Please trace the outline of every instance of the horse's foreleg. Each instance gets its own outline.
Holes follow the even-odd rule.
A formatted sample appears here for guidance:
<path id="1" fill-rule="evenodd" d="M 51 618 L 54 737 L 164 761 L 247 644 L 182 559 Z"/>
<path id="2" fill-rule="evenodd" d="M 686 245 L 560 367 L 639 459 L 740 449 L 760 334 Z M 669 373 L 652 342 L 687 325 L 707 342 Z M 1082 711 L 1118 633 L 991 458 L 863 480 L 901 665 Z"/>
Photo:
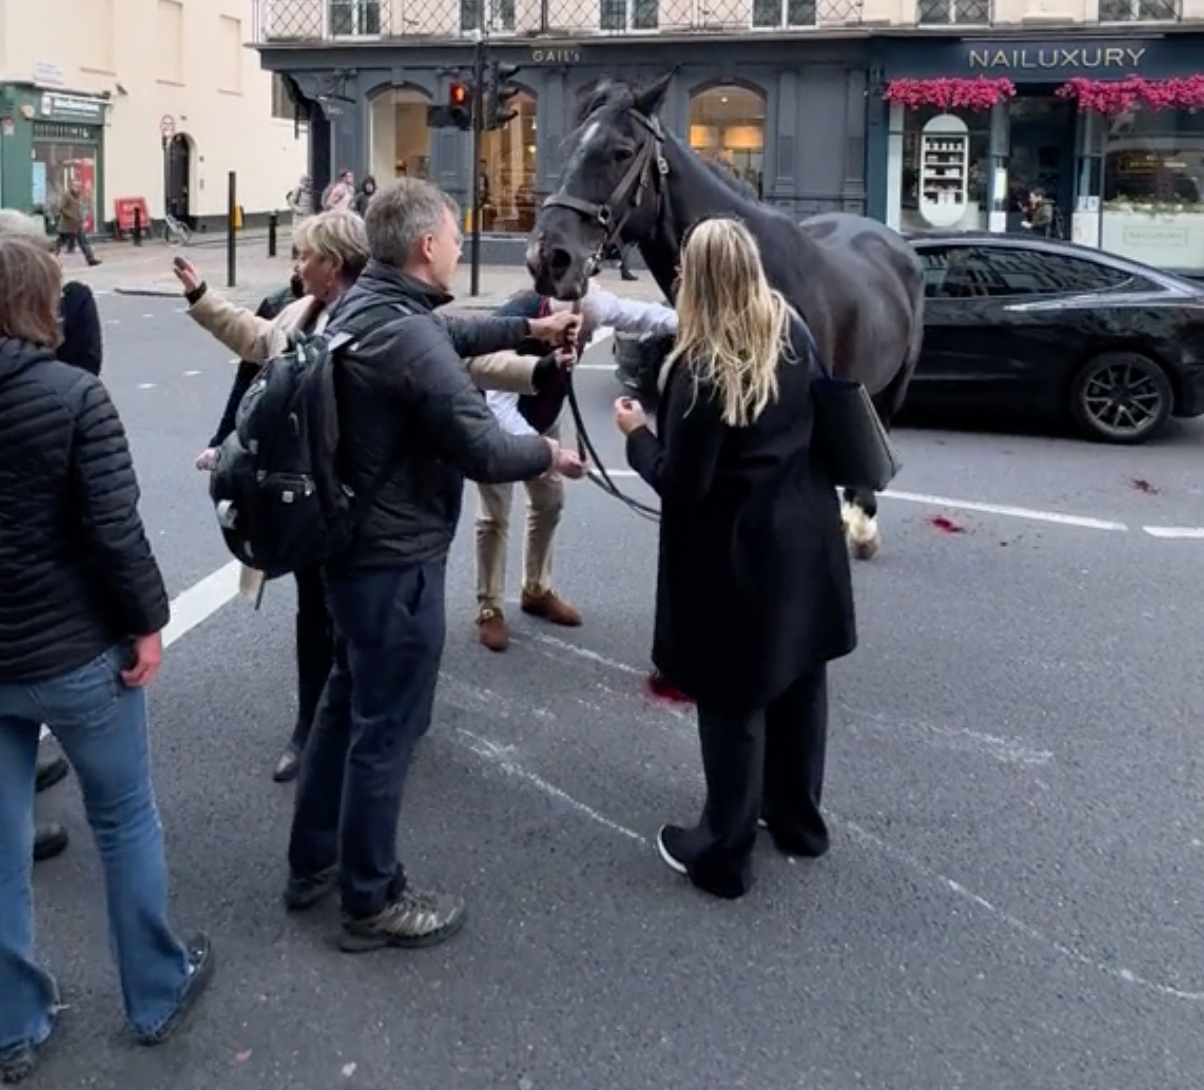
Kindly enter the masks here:
<path id="1" fill-rule="evenodd" d="M 878 507 L 875 492 L 867 489 L 844 489 L 842 499 L 842 521 L 845 535 L 852 557 L 861 560 L 869 560 L 878 552 L 881 542 L 880 532 L 877 520 Z"/>

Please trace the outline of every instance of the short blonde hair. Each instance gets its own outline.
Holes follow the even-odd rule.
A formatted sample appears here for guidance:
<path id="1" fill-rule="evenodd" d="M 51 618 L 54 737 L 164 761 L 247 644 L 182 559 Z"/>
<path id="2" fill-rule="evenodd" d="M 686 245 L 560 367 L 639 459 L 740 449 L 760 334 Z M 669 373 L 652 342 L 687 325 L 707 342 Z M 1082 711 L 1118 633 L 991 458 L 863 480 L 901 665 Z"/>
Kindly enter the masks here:
<path id="1" fill-rule="evenodd" d="M 295 228 L 293 242 L 299 252 L 308 252 L 318 256 L 336 260 L 342 264 L 341 276 L 348 283 L 353 282 L 362 272 L 370 257 L 367 235 L 363 220 L 357 213 L 345 210 L 333 210 L 320 213 L 305 220 Z"/>
<path id="2" fill-rule="evenodd" d="M 22 238 L 46 250 L 52 249 L 53 241 L 47 233 L 43 222 L 36 217 L 14 209 L 1 209 L 0 214 L 0 238 Z"/>

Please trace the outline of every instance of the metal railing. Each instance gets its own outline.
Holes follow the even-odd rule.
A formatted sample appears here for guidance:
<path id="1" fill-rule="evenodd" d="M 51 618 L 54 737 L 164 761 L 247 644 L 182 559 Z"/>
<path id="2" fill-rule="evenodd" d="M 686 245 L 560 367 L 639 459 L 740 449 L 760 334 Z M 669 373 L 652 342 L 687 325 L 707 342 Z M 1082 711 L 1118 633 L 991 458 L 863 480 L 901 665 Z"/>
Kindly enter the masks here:
<path id="1" fill-rule="evenodd" d="M 492 39 L 529 39 L 539 37 L 585 39 L 665 33 L 774 33 L 857 26 L 862 22 L 863 0 L 254 0 L 254 45 L 372 41 L 394 39 L 469 39 L 481 25 Z"/>

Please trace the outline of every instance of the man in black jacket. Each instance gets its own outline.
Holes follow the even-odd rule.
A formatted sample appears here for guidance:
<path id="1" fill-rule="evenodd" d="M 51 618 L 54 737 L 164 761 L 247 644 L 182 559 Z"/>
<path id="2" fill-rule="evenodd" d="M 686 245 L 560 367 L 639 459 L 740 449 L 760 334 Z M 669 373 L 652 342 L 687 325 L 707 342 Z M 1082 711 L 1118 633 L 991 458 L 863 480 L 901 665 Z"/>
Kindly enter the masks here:
<path id="1" fill-rule="evenodd" d="M 327 332 L 392 303 L 410 313 L 353 341 L 335 377 L 342 433 L 341 474 L 366 505 L 354 545 L 326 566 L 327 597 L 337 629 L 335 662 L 303 760 L 289 848 L 290 878 L 283 898 L 290 909 L 308 908 L 340 886 L 344 921 L 339 945 L 347 952 L 431 945 L 450 937 L 464 924 L 465 906 L 458 897 L 418 892 L 409 886 L 395 851 L 403 785 L 414 748 L 430 724 L 445 631 L 444 583 L 447 556 L 460 515 L 464 479 L 493 482 L 527 479 L 552 471 L 579 478 L 585 467 L 574 454 L 539 436 L 510 437 L 498 426 L 434 308 L 449 302 L 461 248 L 458 211 L 450 198 L 425 180 L 402 179 L 375 194 L 365 221 L 372 258 L 356 285 L 337 301 Z M 481 344 L 458 344 L 467 356 L 515 346 L 529 330 L 526 318 L 481 323 Z M 499 341 L 485 343 L 490 328 Z M 509 344 L 499 343 L 510 326 Z"/>

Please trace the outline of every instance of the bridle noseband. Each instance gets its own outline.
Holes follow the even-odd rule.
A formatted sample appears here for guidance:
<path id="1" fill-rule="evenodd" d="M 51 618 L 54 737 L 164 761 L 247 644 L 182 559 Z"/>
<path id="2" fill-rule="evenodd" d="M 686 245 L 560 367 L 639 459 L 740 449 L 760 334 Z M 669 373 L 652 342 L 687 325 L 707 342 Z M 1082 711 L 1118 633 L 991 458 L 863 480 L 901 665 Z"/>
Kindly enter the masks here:
<path id="1" fill-rule="evenodd" d="M 654 211 L 654 218 L 659 212 L 659 203 L 663 199 L 662 181 L 669 173 L 669 166 L 664 154 L 664 135 L 659 119 L 628 108 L 627 115 L 651 134 L 652 139 L 644 142 L 606 202 L 599 204 L 586 201 L 560 190 L 543 201 L 542 208 L 561 207 L 576 212 L 602 230 L 602 236 L 595 253 L 589 260 L 587 275 L 600 268 L 603 255 L 611 244 L 619 240 L 630 218 L 641 206 L 646 192 L 651 191 L 658 206 Z M 615 207 L 623 209 L 619 215 L 615 214 Z"/>

